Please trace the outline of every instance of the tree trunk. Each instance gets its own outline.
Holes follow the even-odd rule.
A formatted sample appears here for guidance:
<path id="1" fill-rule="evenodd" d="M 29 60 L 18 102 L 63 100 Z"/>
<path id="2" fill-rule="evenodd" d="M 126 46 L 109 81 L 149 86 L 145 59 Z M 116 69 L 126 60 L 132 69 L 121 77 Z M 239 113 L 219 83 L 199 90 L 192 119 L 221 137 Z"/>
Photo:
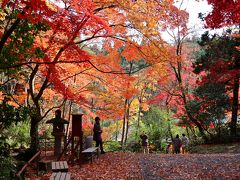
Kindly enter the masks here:
<path id="1" fill-rule="evenodd" d="M 172 140 L 173 138 L 173 136 L 171 130 L 170 120 L 168 118 L 168 132 L 171 138 Z"/>
<path id="2" fill-rule="evenodd" d="M 123 109 L 125 109 L 124 113 L 123 122 L 122 132 L 121 145 L 123 148 L 124 139 L 125 135 L 125 131 L 126 119 L 126 112 L 127 104 L 128 100 L 126 98 L 125 101 L 125 105 L 124 103 L 125 108 Z"/>
<path id="3" fill-rule="evenodd" d="M 126 145 L 128 137 L 129 123 L 129 119 L 128 118 L 130 117 L 127 117 L 126 121 L 127 119 L 126 124 L 126 132 L 125 136 L 124 145 Z"/>
<path id="4" fill-rule="evenodd" d="M 187 137 L 191 138 L 190 137 L 190 136 L 189 132 L 188 127 L 186 127 Z"/>
<path id="5" fill-rule="evenodd" d="M 239 77 L 237 76 L 234 80 L 233 92 L 233 96 L 232 111 L 232 115 L 230 127 L 231 133 L 232 136 L 236 136 L 237 130 L 237 124 L 238 110 L 238 106 L 239 90 Z"/>
<path id="6" fill-rule="evenodd" d="M 20 22 L 21 21 L 19 17 L 17 20 L 16 18 L 16 20 L 9 29 L 5 32 L 1 38 L 0 45 L 0 52 L 1 54 L 5 43 L 5 41 L 6 43 L 8 39 L 11 35 L 15 29 L 16 29 Z"/>
<path id="7" fill-rule="evenodd" d="M 182 67 L 181 62 L 178 62 L 177 65 L 177 67 L 172 66 L 173 70 L 174 70 L 175 76 L 177 80 L 178 84 L 180 88 L 181 94 L 181 98 L 182 98 L 184 103 L 184 107 L 186 111 L 187 116 L 191 122 L 195 124 L 199 130 L 200 133 L 203 138 L 207 143 L 208 139 L 205 133 L 204 134 L 204 130 L 200 123 L 190 114 L 192 113 L 188 111 L 187 106 L 187 96 L 186 98 L 187 93 L 186 93 L 182 83 L 182 79 L 181 70 Z M 179 55 L 179 51 L 177 51 L 177 55 Z"/>
<path id="8" fill-rule="evenodd" d="M 192 123 L 194 123 L 197 127 L 202 137 L 206 143 L 208 142 L 208 138 L 205 133 L 204 130 L 204 129 L 200 123 L 188 112 L 187 113 L 188 117 Z"/>
<path id="9" fill-rule="evenodd" d="M 139 135 L 140 126 L 141 114 L 142 109 L 141 106 L 141 99 L 139 96 L 139 105 L 137 117 L 137 129 L 135 135 L 136 141 L 140 138 L 138 137 Z"/>
<path id="10" fill-rule="evenodd" d="M 38 133 L 39 117 L 35 116 L 32 116 L 31 119 L 30 132 L 31 140 L 30 149 L 33 154 L 35 154 L 39 149 L 39 144 Z"/>
<path id="11" fill-rule="evenodd" d="M 137 127 L 139 131 L 140 126 L 141 112 L 142 111 L 141 104 L 142 102 L 141 97 L 138 98 L 139 102 L 138 114 L 137 119 Z"/>
<path id="12" fill-rule="evenodd" d="M 116 124 L 117 122 L 117 128 L 116 132 L 115 141 L 118 142 L 119 128 L 119 122 L 117 120 Z"/>
<path id="13" fill-rule="evenodd" d="M 175 76 L 180 87 L 181 95 L 184 103 L 184 107 L 186 111 L 188 117 L 190 121 L 196 125 L 199 130 L 200 133 L 203 138 L 207 143 L 208 139 L 205 133 L 203 128 L 199 122 L 194 118 L 188 110 L 187 107 L 187 98 L 186 96 L 187 94 L 183 86 L 182 81 L 182 63 L 180 62 L 178 62 L 176 67 L 172 66 L 173 70 L 174 70 Z M 180 36 L 177 41 L 177 45 L 176 54 L 177 56 L 181 56 L 182 54 L 182 42 L 183 38 L 181 41 Z"/>
<path id="14" fill-rule="evenodd" d="M 121 145 L 123 149 L 124 140 L 125 134 L 125 132 L 126 118 L 124 114 L 123 123 L 122 132 Z"/>
<path id="15" fill-rule="evenodd" d="M 129 125 L 129 121 L 130 111 L 129 113 L 130 109 L 130 104 L 128 100 L 127 105 L 126 118 L 126 131 L 124 143 L 126 146 L 126 144 L 128 137 Z"/>

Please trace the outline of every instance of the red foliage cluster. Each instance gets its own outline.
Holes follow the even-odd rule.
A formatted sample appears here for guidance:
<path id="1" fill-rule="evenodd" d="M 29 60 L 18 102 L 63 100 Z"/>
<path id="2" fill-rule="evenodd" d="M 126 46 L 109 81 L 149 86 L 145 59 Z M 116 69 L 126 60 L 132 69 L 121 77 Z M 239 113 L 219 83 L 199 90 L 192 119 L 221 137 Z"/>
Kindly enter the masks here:
<path id="1" fill-rule="evenodd" d="M 240 1 L 238 0 L 208 0 L 209 1 L 207 2 L 213 6 L 213 10 L 212 11 L 206 18 L 207 27 L 214 28 L 219 28 L 225 26 L 233 25 L 237 25 L 240 24 Z"/>

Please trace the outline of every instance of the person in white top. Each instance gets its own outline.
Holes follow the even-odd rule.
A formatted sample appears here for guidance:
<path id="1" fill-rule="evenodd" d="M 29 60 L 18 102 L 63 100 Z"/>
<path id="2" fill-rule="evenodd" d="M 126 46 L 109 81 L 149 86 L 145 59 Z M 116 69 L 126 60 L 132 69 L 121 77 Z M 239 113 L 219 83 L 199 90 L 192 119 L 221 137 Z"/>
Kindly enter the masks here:
<path id="1" fill-rule="evenodd" d="M 182 134 L 182 139 L 181 137 L 182 145 L 182 154 L 185 154 L 189 143 L 189 139 L 187 138 L 185 134 Z"/>

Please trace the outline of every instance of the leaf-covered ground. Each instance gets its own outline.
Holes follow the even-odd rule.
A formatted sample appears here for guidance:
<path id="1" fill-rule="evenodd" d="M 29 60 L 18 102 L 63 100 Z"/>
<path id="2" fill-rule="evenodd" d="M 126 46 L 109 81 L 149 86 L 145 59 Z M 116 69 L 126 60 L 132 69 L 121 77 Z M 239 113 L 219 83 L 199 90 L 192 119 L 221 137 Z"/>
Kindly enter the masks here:
<path id="1" fill-rule="evenodd" d="M 127 153 L 120 152 L 116 153 L 108 153 L 101 155 L 99 159 L 94 160 L 93 164 L 89 163 L 82 166 L 81 168 L 77 165 L 70 167 L 69 171 L 71 174 L 71 179 L 76 180 L 88 180 L 92 179 L 117 180 L 131 180 L 129 179 L 138 180 L 158 180 L 163 179 L 170 180 L 179 180 L 184 179 L 189 180 L 198 179 L 208 180 L 213 179 L 217 180 L 240 179 L 240 154 L 189 154 L 185 155 L 167 154 L 155 154 Z M 47 174 L 40 178 L 42 179 L 49 179 L 50 173 Z"/>
<path id="2" fill-rule="evenodd" d="M 150 155 L 140 160 L 143 170 L 143 175 L 144 179 L 169 179 L 173 180 L 188 179 L 202 179 L 206 180 L 211 179 L 222 180 L 235 179 L 240 178 L 240 154 L 214 154 L 202 155 L 198 154 L 178 155 L 154 155 Z"/>
<path id="3" fill-rule="evenodd" d="M 240 153 L 240 143 L 229 143 L 227 144 L 222 144 L 206 145 L 201 145 L 192 147 L 191 152 L 194 153 L 206 154 L 219 153 Z"/>

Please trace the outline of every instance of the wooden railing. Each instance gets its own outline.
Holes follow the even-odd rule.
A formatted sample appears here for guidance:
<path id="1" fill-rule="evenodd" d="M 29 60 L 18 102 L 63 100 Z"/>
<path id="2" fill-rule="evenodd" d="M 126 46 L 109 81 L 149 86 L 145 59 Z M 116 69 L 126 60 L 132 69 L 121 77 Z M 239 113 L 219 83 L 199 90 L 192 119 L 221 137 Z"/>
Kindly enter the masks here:
<path id="1" fill-rule="evenodd" d="M 38 162 L 40 158 L 41 152 L 41 150 L 39 151 L 26 163 L 16 175 L 16 176 L 21 178 L 21 176 L 24 171 L 32 162 L 33 161 L 36 159 L 37 159 L 37 166 L 38 166 Z M 37 169 L 38 172 L 38 167 Z"/>
<path id="2" fill-rule="evenodd" d="M 49 150 L 53 150 L 54 148 L 54 139 L 56 138 L 43 138 L 39 139 L 39 150 L 43 151 L 42 152 L 43 157 L 45 154 L 45 158 L 47 155 L 47 151 Z"/>

